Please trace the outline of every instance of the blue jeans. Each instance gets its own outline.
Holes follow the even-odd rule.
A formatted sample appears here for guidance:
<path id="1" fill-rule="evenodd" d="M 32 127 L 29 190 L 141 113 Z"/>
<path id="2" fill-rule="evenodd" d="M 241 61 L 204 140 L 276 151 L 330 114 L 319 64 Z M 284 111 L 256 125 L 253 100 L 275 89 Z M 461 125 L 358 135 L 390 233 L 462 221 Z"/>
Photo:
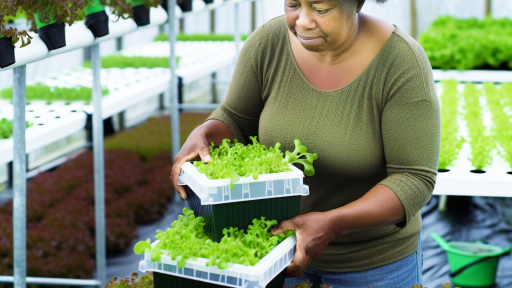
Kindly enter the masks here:
<path id="1" fill-rule="evenodd" d="M 317 287 L 321 284 L 325 284 L 336 288 L 340 287 L 347 288 L 366 288 L 370 287 L 379 288 L 409 288 L 417 284 L 422 284 L 422 275 L 423 259 L 421 247 L 421 236 L 420 234 L 417 251 L 410 255 L 398 261 L 379 267 L 368 270 L 355 272 L 343 273 L 329 273 L 316 270 L 309 266 L 305 272 L 301 277 L 286 278 L 285 285 L 290 287 L 301 282 L 305 282 L 307 278 L 313 287 Z"/>

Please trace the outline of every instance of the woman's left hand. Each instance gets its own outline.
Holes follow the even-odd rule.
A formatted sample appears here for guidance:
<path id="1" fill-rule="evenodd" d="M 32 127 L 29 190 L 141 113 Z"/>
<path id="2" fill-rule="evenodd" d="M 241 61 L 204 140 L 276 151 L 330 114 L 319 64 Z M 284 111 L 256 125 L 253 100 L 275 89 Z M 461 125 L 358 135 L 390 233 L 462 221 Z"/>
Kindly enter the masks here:
<path id="1" fill-rule="evenodd" d="M 324 249 L 330 241 L 334 238 L 336 230 L 332 225 L 329 212 L 312 212 L 307 214 L 298 216 L 289 220 L 282 221 L 276 229 L 271 234 L 276 235 L 290 230 L 294 230 L 297 238 L 296 250 L 293 261 L 287 268 L 287 273 L 286 277 L 297 277 L 303 274 L 311 261 L 322 254 Z"/>

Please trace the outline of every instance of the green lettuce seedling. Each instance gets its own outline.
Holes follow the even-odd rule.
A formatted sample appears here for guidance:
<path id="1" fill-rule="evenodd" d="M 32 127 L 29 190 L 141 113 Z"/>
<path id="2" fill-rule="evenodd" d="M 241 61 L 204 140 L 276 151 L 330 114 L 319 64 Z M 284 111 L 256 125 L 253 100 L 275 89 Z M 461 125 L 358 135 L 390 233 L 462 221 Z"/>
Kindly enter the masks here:
<path id="1" fill-rule="evenodd" d="M 227 269 L 233 264 L 239 264 L 247 266 L 254 266 L 277 245 L 288 237 L 294 234 L 294 231 L 290 231 L 273 236 L 270 230 L 277 225 L 277 221 L 273 220 L 269 221 L 263 217 L 260 219 L 254 219 L 247 229 L 247 233 L 237 228 L 222 229 L 224 235 L 219 243 L 213 242 L 204 231 L 204 227 L 206 223 L 204 217 L 195 217 L 193 211 L 187 208 L 183 208 L 183 215 L 178 216 L 178 220 L 173 222 L 170 228 L 165 231 L 158 230 L 156 237 L 160 242 L 156 244 L 153 248 L 149 239 L 145 241 L 140 241 L 135 246 L 133 251 L 137 254 L 150 253 L 151 261 L 161 261 L 161 255 L 167 255 L 177 262 L 178 267 L 184 267 L 187 260 L 191 259 L 202 258 L 208 259 L 207 266 L 215 266 L 221 269 Z"/>
<path id="2" fill-rule="evenodd" d="M 230 189 L 233 189 L 233 185 L 239 181 L 241 177 L 252 177 L 256 181 L 261 174 L 269 174 L 290 171 L 292 170 L 287 166 L 292 163 L 298 163 L 303 165 L 305 175 L 310 176 L 314 175 L 313 161 L 317 159 L 317 154 L 308 153 L 306 148 L 299 140 L 295 140 L 295 150 L 291 153 L 287 151 L 285 155 L 279 150 L 281 143 L 276 143 L 275 147 L 268 148 L 257 141 L 257 136 L 251 137 L 252 143 L 246 146 L 236 140 L 231 144 L 229 139 L 224 139 L 218 148 L 214 148 L 214 142 L 210 148 L 211 160 L 207 165 L 201 161 L 197 161 L 193 163 L 200 173 L 204 173 L 209 179 L 230 179 Z"/>

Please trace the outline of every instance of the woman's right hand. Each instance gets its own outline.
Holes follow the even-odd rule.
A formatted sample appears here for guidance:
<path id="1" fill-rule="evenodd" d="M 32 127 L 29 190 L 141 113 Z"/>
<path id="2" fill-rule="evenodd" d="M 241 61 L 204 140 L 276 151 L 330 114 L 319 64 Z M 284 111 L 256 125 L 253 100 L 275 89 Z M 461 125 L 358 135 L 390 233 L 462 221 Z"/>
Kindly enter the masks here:
<path id="1" fill-rule="evenodd" d="M 179 152 L 174 158 L 172 170 L 170 178 L 175 188 L 183 199 L 187 199 L 187 196 L 184 187 L 178 184 L 178 179 L 180 175 L 182 165 L 188 161 L 196 160 L 201 160 L 205 163 L 208 163 L 210 160 L 210 155 L 209 144 L 207 140 L 205 131 L 201 128 L 204 124 L 195 129 L 189 136 Z"/>

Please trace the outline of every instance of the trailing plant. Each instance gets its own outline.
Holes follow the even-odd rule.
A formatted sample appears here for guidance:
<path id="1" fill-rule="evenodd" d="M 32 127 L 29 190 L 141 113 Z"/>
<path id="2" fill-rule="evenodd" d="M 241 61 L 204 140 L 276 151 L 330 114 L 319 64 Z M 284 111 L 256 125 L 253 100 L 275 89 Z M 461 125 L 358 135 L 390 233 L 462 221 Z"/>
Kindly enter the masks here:
<path id="1" fill-rule="evenodd" d="M 66 101 L 66 103 L 70 103 L 76 101 L 83 101 L 89 104 L 92 100 L 92 88 L 88 87 L 81 86 L 77 86 L 72 88 L 60 87 L 51 87 L 41 83 L 36 84 L 27 86 L 26 93 L 26 97 L 27 101 L 35 101 L 40 100 L 44 101 L 48 104 L 50 104 L 54 101 Z M 13 91 L 12 88 L 7 88 L 0 91 L 0 98 L 13 101 L 12 100 Z M 106 88 L 102 89 L 103 96 L 109 95 L 109 90 Z"/>
<path id="2" fill-rule="evenodd" d="M 233 185 L 239 181 L 241 177 L 249 177 L 252 175 L 253 180 L 257 180 L 260 174 L 267 174 L 291 171 L 287 164 L 298 163 L 304 165 L 304 174 L 310 177 L 314 175 L 313 161 L 317 159 L 317 154 L 308 153 L 306 147 L 298 140 L 294 140 L 295 148 L 293 152 L 286 151 L 285 155 L 283 160 L 283 153 L 279 150 L 281 143 L 276 143 L 275 147 L 268 148 L 257 141 L 256 136 L 250 138 L 253 143 L 246 146 L 236 140 L 231 144 L 229 139 L 224 139 L 218 148 L 214 148 L 214 143 L 210 146 L 211 160 L 207 165 L 201 161 L 196 161 L 193 165 L 197 168 L 200 173 L 204 173 L 209 179 L 218 179 L 231 178 L 231 189 L 233 189 Z"/>
<path id="3" fill-rule="evenodd" d="M 32 22 L 32 31 L 37 32 L 35 15 L 37 15 L 39 21 L 44 24 L 50 24 L 53 20 L 59 23 L 66 23 L 71 25 L 82 18 L 81 12 L 86 4 L 86 0 L 69 0 L 65 1 L 57 0 L 45 0 L 31 1 L 11 0 L 11 2 L 17 2 L 19 6 L 26 15 L 28 20 Z"/>
<path id="4" fill-rule="evenodd" d="M 102 57 L 101 60 L 101 67 L 104 68 L 169 68 L 169 57 L 151 57 L 133 56 L 113 55 L 110 56 Z M 87 61 L 82 65 L 87 68 L 91 68 L 91 61 Z M 178 56 L 177 61 L 178 65 L 180 58 Z"/>
<path id="5" fill-rule="evenodd" d="M 14 45 L 20 41 L 21 41 L 20 49 L 30 44 L 32 37 L 28 34 L 26 30 L 18 31 L 17 28 L 7 27 L 6 23 L 9 18 L 13 19 L 17 17 L 17 11 L 16 6 L 12 4 L 13 0 L 10 0 L 0 3 L 0 36 L 9 37 L 11 38 L 11 43 Z"/>
<path id="6" fill-rule="evenodd" d="M 191 34 L 179 33 L 177 36 L 177 41 L 234 41 L 235 36 L 232 34 Z M 164 42 L 169 41 L 168 35 L 164 34 L 159 34 L 153 41 L 162 41 Z M 244 41 L 248 38 L 249 34 L 241 34 L 241 40 Z"/>
<path id="7" fill-rule="evenodd" d="M 491 131 L 487 129 L 483 123 L 482 114 L 482 110 L 480 104 L 480 97 L 483 93 L 472 83 L 466 83 L 463 94 L 465 101 L 465 113 L 464 117 L 466 121 L 469 135 L 469 143 L 471 147 L 471 156 L 468 158 L 476 170 L 482 170 L 491 164 L 493 159 L 493 153 L 496 146 L 495 138 L 491 135 Z"/>
<path id="8" fill-rule="evenodd" d="M 463 69 L 494 68 L 508 69 L 512 68 L 512 30 L 512 19 L 494 19 L 489 16 L 482 20 L 474 18 L 466 19 L 457 19 L 447 16 L 442 16 L 432 23 L 428 30 L 422 33 L 419 39 L 419 43 L 423 46 L 433 68 L 448 69 Z"/>
<path id="9" fill-rule="evenodd" d="M 5 118 L 1 118 L 3 119 L 0 119 L 0 139 L 7 139 L 12 137 L 13 129 L 13 124 L 12 120 L 9 120 Z M 27 121 L 26 124 L 26 128 L 30 127 L 34 124 L 31 122 Z"/>
<path id="10" fill-rule="evenodd" d="M 233 227 L 223 230 L 224 236 L 219 243 L 214 242 L 209 238 L 204 230 L 204 226 L 207 223 L 203 217 L 194 217 L 194 211 L 184 207 L 182 214 L 172 224 L 172 226 L 165 231 L 157 231 L 156 239 L 161 240 L 152 248 L 150 240 L 138 242 L 133 249 L 136 254 L 151 253 L 151 261 L 160 261 L 162 255 L 166 255 L 170 256 L 172 260 L 177 260 L 178 267 L 184 267 L 187 259 L 204 258 L 209 259 L 206 266 L 216 266 L 220 269 L 225 269 L 229 268 L 230 264 L 239 264 L 247 266 L 254 266 L 279 243 L 288 237 L 294 234 L 294 231 L 290 231 L 274 236 L 273 237 L 270 228 L 278 224 L 276 220 L 268 221 L 263 217 L 260 220 L 256 219 L 252 220 L 253 225 L 249 225 L 246 233 L 242 230 Z"/>
<path id="11" fill-rule="evenodd" d="M 496 87 L 495 83 L 484 83 L 483 88 L 492 117 L 493 123 L 493 130 L 496 138 L 502 149 L 498 152 L 509 164 L 511 169 L 512 167 L 512 115 L 510 116 L 505 113 L 505 108 L 512 108 L 512 105 L 508 104 L 509 95 L 512 95 L 512 87 L 509 83 L 503 84 L 501 88 Z"/>
<path id="12" fill-rule="evenodd" d="M 439 164 L 439 169 L 445 169 L 452 164 L 456 160 L 459 153 L 465 140 L 463 137 L 459 136 L 458 116 L 459 116 L 458 106 L 459 100 L 459 95 L 457 90 L 458 82 L 453 80 L 447 80 L 442 82 L 442 93 L 440 97 L 441 103 L 441 148 Z"/>

